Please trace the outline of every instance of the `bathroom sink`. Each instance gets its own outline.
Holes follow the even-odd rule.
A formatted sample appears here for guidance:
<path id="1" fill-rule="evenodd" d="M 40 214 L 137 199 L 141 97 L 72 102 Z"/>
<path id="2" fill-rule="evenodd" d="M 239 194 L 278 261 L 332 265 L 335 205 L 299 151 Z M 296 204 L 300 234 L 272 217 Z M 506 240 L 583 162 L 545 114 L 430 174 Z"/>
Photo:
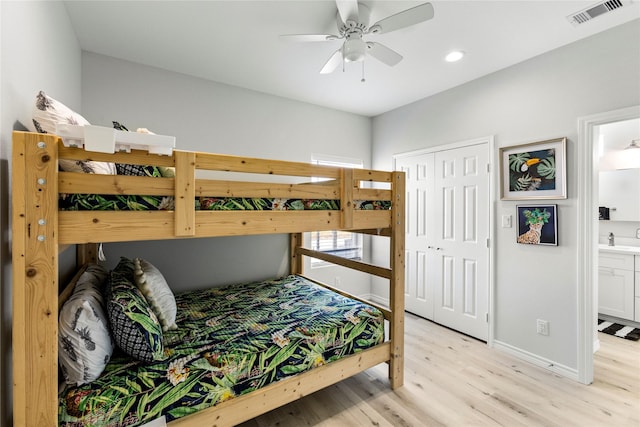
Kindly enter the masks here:
<path id="1" fill-rule="evenodd" d="M 636 246 L 619 245 L 611 246 L 610 246 L 606 244 L 599 244 L 599 250 L 604 251 L 626 253 L 640 254 L 640 247 Z"/>

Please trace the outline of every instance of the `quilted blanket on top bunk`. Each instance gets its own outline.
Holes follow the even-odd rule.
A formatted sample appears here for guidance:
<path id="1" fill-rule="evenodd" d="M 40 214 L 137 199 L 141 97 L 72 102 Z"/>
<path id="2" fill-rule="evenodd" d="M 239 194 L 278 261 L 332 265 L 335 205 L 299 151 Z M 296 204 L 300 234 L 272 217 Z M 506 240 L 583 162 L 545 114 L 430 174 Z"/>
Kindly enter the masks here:
<path id="1" fill-rule="evenodd" d="M 174 197 L 153 196 L 121 195 L 68 194 L 67 194 L 60 197 L 59 204 L 59 209 L 72 211 L 79 210 L 174 210 Z M 312 199 L 253 198 L 208 197 L 202 197 L 195 200 L 195 210 L 340 210 L 340 200 Z M 373 210 L 390 209 L 391 205 L 390 201 L 355 201 L 355 209 Z"/>
<path id="2" fill-rule="evenodd" d="M 384 318 L 376 308 L 336 294 L 297 275 L 280 279 L 176 294 L 178 330 L 164 332 L 165 361 L 146 364 L 115 352 L 103 375 L 93 382 L 82 386 L 66 386 L 59 396 L 59 425 L 64 426 L 137 426 L 163 415 L 170 421 L 262 387 L 268 384 L 352 354 L 382 342 L 384 337 Z"/>

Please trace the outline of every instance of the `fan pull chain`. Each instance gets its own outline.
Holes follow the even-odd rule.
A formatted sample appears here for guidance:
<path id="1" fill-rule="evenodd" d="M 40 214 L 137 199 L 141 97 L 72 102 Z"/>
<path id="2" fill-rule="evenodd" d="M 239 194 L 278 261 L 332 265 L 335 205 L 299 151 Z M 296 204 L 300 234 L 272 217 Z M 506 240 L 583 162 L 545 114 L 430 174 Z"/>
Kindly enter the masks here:
<path id="1" fill-rule="evenodd" d="M 365 64 L 363 60 L 362 63 L 362 75 L 361 82 L 364 83 L 365 83 L 366 79 L 365 81 Z"/>

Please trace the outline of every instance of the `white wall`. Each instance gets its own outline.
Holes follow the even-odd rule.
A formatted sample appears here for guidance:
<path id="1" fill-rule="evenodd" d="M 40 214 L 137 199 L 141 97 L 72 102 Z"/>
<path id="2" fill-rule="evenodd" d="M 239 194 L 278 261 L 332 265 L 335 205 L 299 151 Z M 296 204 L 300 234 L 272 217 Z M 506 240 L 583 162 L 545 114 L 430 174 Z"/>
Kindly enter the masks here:
<path id="1" fill-rule="evenodd" d="M 31 112 L 38 90 L 44 90 L 53 97 L 62 101 L 70 107 L 79 110 L 81 97 L 81 54 L 79 45 L 71 26 L 64 5 L 59 2 L 34 2 L 0 1 L 0 56 L 0 187 L 1 191 L 0 227 L 1 231 L 0 256 L 0 279 L 2 283 L 0 297 L 1 328 L 0 355 L 0 425 L 11 426 L 12 385 L 11 372 L 11 344 L 12 308 L 10 230 L 10 182 L 11 132 L 31 127 Z"/>
<path id="2" fill-rule="evenodd" d="M 177 136 L 177 148 L 191 150 L 309 162 L 313 153 L 363 159 L 365 166 L 370 165 L 371 141 L 371 119 L 359 116 L 158 69 L 83 51 L 82 60 L 82 93 L 83 115 L 93 124 L 110 126 L 113 119 L 132 129 L 144 126 L 157 133 Z M 104 245 L 111 264 L 116 263 L 119 255 L 142 256 L 158 264 L 172 286 L 176 289 L 268 277 L 285 273 L 288 266 L 288 235 L 267 236 L 185 241 L 170 244 L 158 242 Z M 356 283 L 350 290 L 361 294 L 369 292 L 370 282 L 368 277 L 352 276 Z M 352 280 L 342 272 L 338 274 L 344 284 Z M 179 282 L 183 277 L 189 277 L 189 283 Z M 322 269 L 321 275 L 335 274 Z"/>
<path id="3" fill-rule="evenodd" d="M 520 354 L 554 364 L 557 369 L 569 372 L 577 370 L 577 234 L 576 164 L 577 118 L 640 103 L 640 26 L 638 20 L 561 48 L 501 71 L 374 118 L 373 125 L 373 168 L 390 169 L 392 154 L 495 134 L 496 148 L 566 136 L 568 140 L 568 200 L 546 201 L 558 204 L 559 226 L 559 247 L 517 245 L 514 228 L 495 228 L 496 265 L 494 289 L 494 335 L 496 344 Z M 519 202 L 498 200 L 495 204 L 496 219 L 505 214 L 515 216 L 515 207 Z M 550 336 L 536 335 L 537 318 L 550 321 Z M 383 289 L 374 282 L 374 291 L 384 293 Z M 497 177 L 498 156 L 495 152 L 495 172 Z"/>

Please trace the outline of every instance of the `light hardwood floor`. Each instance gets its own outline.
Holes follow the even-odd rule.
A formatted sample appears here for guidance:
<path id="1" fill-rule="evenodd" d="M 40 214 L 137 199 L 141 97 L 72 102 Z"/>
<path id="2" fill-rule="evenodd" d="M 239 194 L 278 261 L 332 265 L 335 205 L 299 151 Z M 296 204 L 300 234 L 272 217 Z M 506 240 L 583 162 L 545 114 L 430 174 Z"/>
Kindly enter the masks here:
<path id="1" fill-rule="evenodd" d="M 582 385 L 488 347 L 483 343 L 407 313 L 406 320 L 405 386 L 395 391 L 390 390 L 385 367 L 376 367 L 241 425 L 242 427 L 359 426 L 523 426 L 640 427 L 640 344 L 600 333 L 601 347 L 595 358 L 595 382 L 589 386 Z"/>

